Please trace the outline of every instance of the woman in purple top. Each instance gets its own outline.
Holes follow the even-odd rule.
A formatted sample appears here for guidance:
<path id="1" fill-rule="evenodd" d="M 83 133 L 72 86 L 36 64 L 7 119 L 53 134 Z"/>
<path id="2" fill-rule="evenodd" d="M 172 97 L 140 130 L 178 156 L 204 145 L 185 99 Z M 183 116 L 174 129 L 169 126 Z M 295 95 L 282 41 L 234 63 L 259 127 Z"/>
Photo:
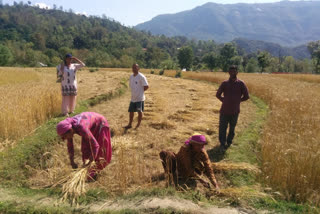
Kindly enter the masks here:
<path id="1" fill-rule="evenodd" d="M 248 90 L 244 82 L 238 79 L 237 76 L 238 73 L 237 66 L 232 65 L 229 69 L 229 73 L 230 77 L 228 80 L 223 81 L 218 90 L 215 96 L 223 103 L 220 110 L 219 127 L 219 140 L 222 148 L 227 149 L 232 143 L 235 133 L 235 127 L 237 123 L 239 112 L 240 114 L 240 103 L 249 99 Z M 226 131 L 229 124 L 229 132 L 227 137 L 226 135 Z"/>
<path id="2" fill-rule="evenodd" d="M 63 139 L 67 139 L 68 143 L 67 143 L 70 162 L 73 169 L 78 167 L 74 160 L 74 156 L 73 135 L 76 134 L 80 135 L 82 138 L 81 147 L 83 166 L 87 166 L 93 161 L 95 161 L 95 166 L 89 170 L 90 174 L 90 178 L 96 179 L 97 172 L 103 169 L 110 163 L 112 154 L 110 132 L 108 123 L 106 119 L 101 115 L 94 112 L 84 112 L 73 117 L 67 118 L 59 123 L 57 126 L 57 132 Z"/>

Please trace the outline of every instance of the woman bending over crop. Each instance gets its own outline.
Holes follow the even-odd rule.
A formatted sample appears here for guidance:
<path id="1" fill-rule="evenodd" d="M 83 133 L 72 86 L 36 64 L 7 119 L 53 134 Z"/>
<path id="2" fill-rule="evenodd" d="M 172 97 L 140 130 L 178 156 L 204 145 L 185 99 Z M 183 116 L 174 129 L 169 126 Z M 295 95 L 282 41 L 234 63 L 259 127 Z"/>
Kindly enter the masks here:
<path id="1" fill-rule="evenodd" d="M 181 146 L 180 151 L 176 154 L 172 152 L 168 151 L 162 151 L 159 153 L 166 174 L 169 175 L 169 180 L 172 184 L 172 180 L 176 186 L 179 183 L 190 184 L 190 181 L 193 181 L 192 184 L 193 186 L 195 181 L 199 181 L 206 187 L 210 187 L 210 184 L 201 178 L 203 172 L 209 179 L 211 184 L 219 191 L 219 187 L 215 178 L 208 155 L 204 148 L 207 143 L 206 139 L 204 135 L 198 134 L 194 135 L 185 142 L 185 145 Z"/>
<path id="2" fill-rule="evenodd" d="M 82 136 L 81 147 L 83 166 L 88 166 L 91 162 L 95 161 L 95 165 L 89 169 L 89 175 L 91 179 L 96 179 L 98 172 L 103 169 L 109 164 L 111 160 L 112 152 L 110 134 L 109 126 L 107 120 L 101 115 L 97 113 L 93 112 L 84 112 L 73 117 L 67 118 L 59 123 L 56 128 L 58 135 L 60 135 L 63 140 L 67 139 L 67 144 L 70 161 L 72 168 L 76 168 L 78 167 L 74 160 L 74 154 L 73 135 L 76 134 Z"/>

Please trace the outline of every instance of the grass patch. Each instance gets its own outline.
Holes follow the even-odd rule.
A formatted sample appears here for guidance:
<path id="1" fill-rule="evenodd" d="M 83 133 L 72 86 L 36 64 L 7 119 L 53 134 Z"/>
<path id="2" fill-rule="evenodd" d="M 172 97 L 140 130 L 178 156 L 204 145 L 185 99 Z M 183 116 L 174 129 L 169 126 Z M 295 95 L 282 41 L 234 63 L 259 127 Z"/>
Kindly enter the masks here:
<path id="1" fill-rule="evenodd" d="M 209 201 L 207 197 L 198 191 L 191 190 L 187 191 L 182 191 L 184 192 L 178 191 L 173 187 L 170 187 L 166 188 L 155 188 L 139 190 L 127 195 L 120 196 L 120 199 L 129 200 L 145 198 L 156 197 L 160 198 L 171 197 L 176 197 L 187 200 L 192 201 L 195 203 L 199 202 L 208 203 Z"/>
<path id="2" fill-rule="evenodd" d="M 53 197 L 58 198 L 62 195 L 62 191 L 61 188 L 56 188 L 36 189 L 32 189 L 25 187 L 21 187 L 13 188 L 7 188 L 8 192 L 9 191 L 13 194 L 18 197 L 25 198 L 33 197 L 37 196 L 42 197 Z M 103 200 L 109 198 L 111 198 L 111 195 L 105 191 L 101 189 L 97 188 L 93 189 L 89 189 L 84 195 L 79 197 L 79 199 L 78 203 L 81 205 L 86 205 L 95 202 Z"/>
<path id="3" fill-rule="evenodd" d="M 256 119 L 242 132 L 237 134 L 234 140 L 237 144 L 228 149 L 226 155 L 226 159 L 227 159 L 233 162 L 244 162 L 252 164 L 259 164 L 258 158 L 260 150 L 260 146 L 258 143 L 263 126 L 268 114 L 269 110 L 267 104 L 260 99 L 254 96 L 249 97 L 255 105 L 256 105 L 258 109 L 256 113 Z"/>
<path id="4" fill-rule="evenodd" d="M 158 208 L 154 209 L 149 209 L 141 210 L 125 209 L 117 211 L 107 211 L 97 212 L 100 214 L 189 214 L 191 212 L 186 212 L 178 211 L 174 209 L 170 208 L 162 209 L 164 208 Z"/>
<path id="5" fill-rule="evenodd" d="M 255 174 L 251 172 L 247 171 L 225 171 L 224 174 L 224 176 L 228 179 L 230 183 L 228 185 L 235 187 L 239 187 L 244 186 L 253 185 L 257 182 L 257 178 Z"/>
<path id="6" fill-rule="evenodd" d="M 209 198 L 197 191 L 191 191 L 181 192 L 177 191 L 173 188 L 156 188 L 140 190 L 127 195 L 124 195 L 114 199 L 116 201 L 120 199 L 130 201 L 153 197 L 158 197 L 160 198 L 171 197 L 184 199 L 195 202 L 196 204 L 200 202 L 203 206 L 213 205 L 220 206 L 231 206 L 236 207 L 245 205 L 245 207 L 249 206 L 259 210 L 267 210 L 273 213 L 290 213 L 294 214 L 303 213 L 308 213 L 315 214 L 320 212 L 319 208 L 311 207 L 307 205 L 293 203 L 281 200 L 276 200 L 269 196 L 261 196 L 261 194 L 254 189 L 245 187 L 244 189 L 234 190 L 240 192 L 247 197 L 246 202 L 248 203 L 244 203 L 243 200 L 238 198 L 237 194 L 233 193 L 233 196 L 223 197 L 214 196 Z M 0 213 L 94 213 L 84 208 L 72 208 L 68 206 L 53 207 L 49 206 L 44 206 L 40 207 L 32 204 L 28 204 L 20 202 L 4 201 L 0 203 Z M 34 190 L 26 188 L 17 188 L 15 189 L 11 189 L 12 193 L 19 198 L 24 198 L 40 196 L 42 199 L 44 194 L 48 196 L 53 196 L 57 197 L 62 192 L 57 189 Z M 86 195 L 81 197 L 79 201 L 80 206 L 89 204 L 109 198 L 111 196 L 103 190 L 97 189 L 92 189 L 87 192 Z M 112 214 L 129 213 L 189 213 L 184 211 L 180 211 L 170 208 L 165 209 L 161 208 L 156 209 L 147 209 L 143 210 L 125 209 L 116 211 L 110 210 L 105 210 L 96 213 L 108 213 Z"/>
<path id="7" fill-rule="evenodd" d="M 228 180 L 229 184 L 227 185 L 234 187 L 250 186 L 257 183 L 257 175 L 259 174 L 259 170 L 249 170 L 250 166 L 254 168 L 260 165 L 258 158 L 260 155 L 260 146 L 258 142 L 265 121 L 268 113 L 268 108 L 266 104 L 261 100 L 257 97 L 251 96 L 251 99 L 258 109 L 256 113 L 254 121 L 250 123 L 248 127 L 236 135 L 233 145 L 224 153 L 221 153 L 218 147 L 208 152 L 208 155 L 219 159 L 217 160 L 213 159 L 216 161 L 223 159 L 225 161 L 216 163 L 217 167 L 221 163 L 222 168 L 226 168 L 226 170 L 222 170 L 223 172 L 223 177 Z M 232 169 L 232 165 L 242 164 L 244 168 L 239 167 L 239 169 Z M 228 164 L 230 165 L 228 170 Z M 244 166 L 247 164 L 249 166 Z M 223 167 L 223 163 L 225 166 Z"/>
<path id="8" fill-rule="evenodd" d="M 20 204 L 16 202 L 8 202 L 4 201 L 6 202 L 0 202 L 0 211 L 1 213 L 14 214 L 18 213 L 27 214 L 42 214 L 47 213 L 54 214 L 58 214 L 75 213 L 73 209 L 72 208 L 64 207 L 41 207 L 23 204 Z"/>
<path id="9" fill-rule="evenodd" d="M 116 211 L 112 211 L 110 210 L 98 212 L 98 214 L 138 214 L 142 213 L 136 210 L 130 209 L 124 209 L 122 210 Z"/>
<path id="10" fill-rule="evenodd" d="M 136 191 L 127 195 L 124 195 L 120 197 L 121 199 L 130 200 L 134 198 L 138 198 L 153 197 L 158 197 L 162 198 L 168 196 L 174 196 L 178 193 L 177 192 L 174 187 L 169 187 L 167 188 L 155 188 L 139 190 Z"/>
<path id="11" fill-rule="evenodd" d="M 90 98 L 82 103 L 85 105 L 94 106 L 103 102 L 105 102 L 116 97 L 120 96 L 125 93 L 126 89 L 128 88 L 127 81 L 123 79 L 122 81 L 121 79 L 121 87 L 115 90 L 115 92 L 113 91 L 108 92 L 110 93 L 104 94 L 103 94 Z"/>
<path id="12" fill-rule="evenodd" d="M 58 137 L 56 133 L 56 124 L 64 118 L 62 117 L 58 117 L 50 120 L 39 128 L 34 135 L 28 137 L 20 141 L 17 146 L 6 151 L 1 152 L 0 157 L 1 164 L 0 169 L 0 178 L 8 182 L 21 181 L 25 180 L 30 174 L 27 166 L 38 166 L 41 155 L 50 147 L 54 145 Z"/>
<path id="13" fill-rule="evenodd" d="M 38 189 L 32 189 L 24 187 L 20 187 L 16 188 L 11 188 L 7 190 L 10 190 L 15 195 L 19 197 L 31 197 L 36 195 L 40 195 L 53 196 L 53 197 L 61 195 L 62 192 L 60 188 L 56 188 Z"/>
<path id="14" fill-rule="evenodd" d="M 260 209 L 266 209 L 270 211 L 272 211 L 272 213 L 281 213 L 296 214 L 300 213 L 302 214 L 306 213 L 311 214 L 318 214 L 320 213 L 320 209 L 318 208 L 303 204 L 299 204 L 282 200 L 276 200 L 269 198 L 259 198 L 251 204 L 253 208 Z"/>
<path id="15" fill-rule="evenodd" d="M 98 189 L 89 189 L 86 193 L 85 195 L 79 197 L 78 201 L 76 201 L 80 204 L 88 205 L 89 204 L 94 202 L 101 201 L 103 200 L 111 197 L 109 193 L 105 192 L 104 190 Z"/>

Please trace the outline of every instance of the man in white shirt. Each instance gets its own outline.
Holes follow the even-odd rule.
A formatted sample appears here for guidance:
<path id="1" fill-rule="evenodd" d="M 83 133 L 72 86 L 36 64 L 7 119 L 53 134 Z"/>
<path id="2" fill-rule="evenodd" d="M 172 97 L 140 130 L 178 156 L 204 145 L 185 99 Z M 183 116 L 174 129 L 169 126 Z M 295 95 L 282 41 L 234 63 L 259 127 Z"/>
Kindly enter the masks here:
<path id="1" fill-rule="evenodd" d="M 123 128 L 129 129 L 132 128 L 132 124 L 134 116 L 134 112 L 138 112 L 138 122 L 136 128 L 136 129 L 140 126 L 143 114 L 142 113 L 144 110 L 144 105 L 145 97 L 144 92 L 149 88 L 148 83 L 146 78 L 143 74 L 139 72 L 139 65 L 137 64 L 133 64 L 132 69 L 133 74 L 130 77 L 129 83 L 131 90 L 131 100 L 128 111 L 129 113 L 129 124 Z"/>

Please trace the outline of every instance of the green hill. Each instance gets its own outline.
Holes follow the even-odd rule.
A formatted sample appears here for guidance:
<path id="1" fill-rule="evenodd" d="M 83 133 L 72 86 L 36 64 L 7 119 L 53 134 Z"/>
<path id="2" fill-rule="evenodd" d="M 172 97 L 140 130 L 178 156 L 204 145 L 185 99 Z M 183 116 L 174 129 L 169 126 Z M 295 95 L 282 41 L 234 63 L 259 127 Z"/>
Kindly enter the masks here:
<path id="1" fill-rule="evenodd" d="M 133 62 L 137 62 L 144 67 L 155 68 L 160 66 L 161 62 L 168 60 L 172 61 L 176 55 L 179 47 L 186 45 L 190 45 L 191 41 L 183 37 L 168 38 L 163 36 L 152 36 L 147 33 L 123 26 L 119 23 L 106 17 L 99 17 L 79 15 L 75 14 L 70 10 L 66 12 L 58 9 L 48 10 L 17 3 L 14 6 L 0 5 L 0 56 L 4 56 L 0 62 L 0 66 L 36 66 L 41 62 L 50 66 L 55 65 L 61 61 L 61 57 L 67 52 L 71 52 L 75 55 L 84 60 L 88 66 L 115 67 L 131 67 Z M 204 42 L 202 49 L 210 51 L 210 46 L 213 42 Z"/>

